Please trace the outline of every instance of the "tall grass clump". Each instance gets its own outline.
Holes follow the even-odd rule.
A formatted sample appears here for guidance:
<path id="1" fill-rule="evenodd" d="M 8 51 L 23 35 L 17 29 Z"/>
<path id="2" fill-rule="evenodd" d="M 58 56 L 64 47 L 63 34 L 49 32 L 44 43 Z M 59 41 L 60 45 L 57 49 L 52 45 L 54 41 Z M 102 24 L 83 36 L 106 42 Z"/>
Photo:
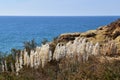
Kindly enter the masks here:
<path id="1" fill-rule="evenodd" d="M 38 49 L 38 51 L 34 51 L 36 50 L 36 43 L 34 40 L 27 42 L 24 43 L 24 49 L 30 53 L 30 56 L 27 57 L 31 57 L 31 49 L 33 52 L 33 57 L 31 61 L 33 61 L 33 65 L 37 65 L 38 68 L 27 66 L 28 65 L 22 65 L 20 61 L 23 61 L 22 63 L 24 64 L 24 60 L 23 60 L 25 56 L 23 55 L 25 54 L 24 51 L 15 49 L 12 49 L 10 54 L 6 55 L 3 55 L 3 53 L 1 53 L 0 58 L 0 69 L 2 69 L 4 68 L 4 72 L 1 72 L 3 70 L 0 70 L 0 76 L 0 80 L 119 80 L 120 78 L 120 59 L 117 60 L 113 55 L 115 55 L 118 57 L 120 56 L 118 55 L 117 54 L 117 47 L 115 43 L 113 42 L 109 42 L 101 46 L 99 46 L 99 51 L 97 51 L 98 49 L 94 46 L 90 43 L 85 42 L 87 47 L 87 48 L 85 46 L 83 53 L 79 52 L 79 54 L 79 56 L 77 51 L 75 51 L 73 52 L 73 56 L 65 56 L 57 60 L 55 59 L 53 59 L 53 55 L 55 51 L 56 45 L 59 44 L 57 40 L 57 38 L 56 37 L 53 41 L 48 44 L 47 44 L 45 40 L 45 44 L 49 46 L 49 48 L 48 50 L 52 51 L 52 59 L 50 61 L 46 61 L 44 65 L 44 67 L 42 67 L 41 62 L 41 60 L 39 64 L 41 65 L 38 65 L 37 64 L 38 60 L 38 56 L 40 55 L 39 49 L 41 52 L 41 47 L 37 47 Z M 19 69 L 18 75 L 16 75 L 15 62 L 16 64 L 16 55 L 20 60 L 17 62 L 19 66 L 21 66 L 23 67 Z M 92 45 L 93 46 L 92 51 L 90 50 L 89 52 L 89 56 L 87 56 L 87 60 L 84 61 L 83 56 L 88 50 L 89 49 L 91 49 Z M 98 56 L 91 54 L 94 50 L 94 54 L 100 53 Z M 46 46 L 45 48 L 42 53 L 45 53 L 46 49 Z M 82 48 L 84 47 L 79 47 L 78 50 Z M 5 66 L 6 65 L 7 65 L 7 69 Z M 65 44 L 61 46 L 65 46 Z M 75 49 L 73 46 L 73 50 Z M 39 54 L 39 55 L 37 54 L 38 52 Z M 39 59 L 42 60 L 42 58 Z M 109 59 L 113 58 L 112 59 L 112 60 Z M 105 55 L 100 55 L 103 54 Z M 84 40 L 83 38 L 82 40 Z M 89 46 L 90 48 L 88 48 Z M 65 49 L 67 49 L 66 47 Z M 58 50 L 60 50 L 59 48 Z M 63 50 L 62 48 L 61 50 Z M 64 52 L 66 52 L 65 50 Z M 3 63 L 4 65 L 2 65 Z M 96 49 L 93 49 L 94 48 Z M 103 58 L 105 59 L 102 59 Z"/>

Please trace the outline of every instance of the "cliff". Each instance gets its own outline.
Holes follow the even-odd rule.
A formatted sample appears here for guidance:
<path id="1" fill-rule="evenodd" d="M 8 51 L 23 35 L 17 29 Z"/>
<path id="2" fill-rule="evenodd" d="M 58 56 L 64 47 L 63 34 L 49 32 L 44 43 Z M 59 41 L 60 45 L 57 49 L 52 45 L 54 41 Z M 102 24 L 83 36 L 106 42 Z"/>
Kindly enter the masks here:
<path id="1" fill-rule="evenodd" d="M 71 33 L 61 34 L 58 39 L 58 41 L 62 42 L 71 41 L 75 40 L 76 37 L 80 37 L 79 38 L 83 37 L 90 41 L 92 41 L 94 44 L 98 42 L 102 45 L 105 45 L 103 44 L 110 42 L 108 41 L 112 41 L 116 43 L 119 50 L 120 50 L 120 19 L 116 20 L 116 21 L 104 26 L 102 26 L 95 30 L 90 30 L 86 32 L 80 33 Z"/>

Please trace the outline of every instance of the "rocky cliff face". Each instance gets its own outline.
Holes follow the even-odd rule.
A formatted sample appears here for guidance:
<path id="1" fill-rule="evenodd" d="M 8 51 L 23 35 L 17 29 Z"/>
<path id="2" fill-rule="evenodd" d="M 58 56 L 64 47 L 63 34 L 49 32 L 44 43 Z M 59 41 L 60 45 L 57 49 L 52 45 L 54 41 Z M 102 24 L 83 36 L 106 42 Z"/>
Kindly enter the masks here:
<path id="1" fill-rule="evenodd" d="M 120 51 L 120 20 L 118 20 L 108 25 L 101 27 L 100 27 L 96 30 L 92 30 L 82 33 L 71 33 L 61 34 L 57 39 L 52 42 L 46 43 L 46 44 L 39 47 L 36 47 L 35 51 L 31 50 L 30 55 L 26 50 L 20 51 L 22 52 L 18 55 L 16 55 L 15 64 L 10 64 L 11 66 L 11 70 L 15 70 L 15 72 L 19 73 L 20 69 L 24 68 L 24 66 L 26 66 L 34 68 L 38 68 L 38 66 L 41 66 L 43 69 L 45 65 L 46 64 L 51 61 L 54 60 L 58 61 L 63 58 L 71 57 L 75 57 L 79 60 L 77 61 L 82 61 L 84 62 L 88 60 L 89 56 L 94 55 L 94 56 L 107 55 L 118 55 Z M 2 67 L 3 68 L 1 68 L 3 72 L 6 71 L 8 71 L 7 66 L 6 60 L 2 60 L 4 61 L 1 61 Z"/>
<path id="2" fill-rule="evenodd" d="M 92 41 L 94 44 L 98 42 L 101 44 L 99 45 L 105 45 L 103 44 L 107 43 L 111 41 L 115 42 L 119 50 L 120 50 L 120 19 L 118 19 L 118 20 L 109 24 L 105 26 L 99 27 L 98 29 L 94 30 L 90 30 L 86 32 L 80 33 L 73 33 L 69 34 L 71 33 L 67 34 L 68 33 L 64 34 L 61 34 L 59 38 L 60 41 L 62 42 L 69 41 L 73 41 L 76 37 L 80 37 L 78 38 L 82 37 L 86 38 L 88 41 Z"/>

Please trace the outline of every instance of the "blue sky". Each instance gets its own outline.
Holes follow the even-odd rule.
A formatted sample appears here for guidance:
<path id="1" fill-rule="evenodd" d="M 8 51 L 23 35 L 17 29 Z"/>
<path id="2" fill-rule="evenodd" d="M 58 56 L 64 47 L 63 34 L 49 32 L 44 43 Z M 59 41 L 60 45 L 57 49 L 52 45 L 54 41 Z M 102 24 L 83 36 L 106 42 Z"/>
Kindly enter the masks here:
<path id="1" fill-rule="evenodd" d="M 120 0 L 0 0 L 0 15 L 17 16 L 102 16 L 106 15 L 109 16 L 113 16 L 120 15 Z"/>

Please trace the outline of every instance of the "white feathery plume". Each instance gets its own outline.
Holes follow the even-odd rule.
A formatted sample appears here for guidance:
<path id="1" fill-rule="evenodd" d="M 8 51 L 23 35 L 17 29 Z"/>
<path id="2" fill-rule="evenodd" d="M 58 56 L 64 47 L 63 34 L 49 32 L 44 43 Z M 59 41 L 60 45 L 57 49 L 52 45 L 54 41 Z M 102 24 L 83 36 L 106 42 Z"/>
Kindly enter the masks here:
<path id="1" fill-rule="evenodd" d="M 34 54 L 34 66 L 37 67 L 37 51 L 35 51 Z"/>
<path id="2" fill-rule="evenodd" d="M 23 64 L 22 52 L 22 50 L 19 57 L 19 61 L 20 69 L 24 67 L 22 66 Z"/>
<path id="3" fill-rule="evenodd" d="M 90 56 L 92 54 L 93 48 L 94 46 L 92 42 L 90 42 L 89 50 L 88 51 L 90 52 L 88 52 Z"/>
<path id="4" fill-rule="evenodd" d="M 4 62 L 5 66 L 5 70 L 8 71 L 6 59 Z"/>
<path id="5" fill-rule="evenodd" d="M 60 44 L 59 42 L 56 46 L 54 53 L 53 58 L 54 59 L 58 60 L 59 59 L 60 49 Z"/>
<path id="6" fill-rule="evenodd" d="M 94 47 L 93 46 L 93 50 L 92 54 L 95 55 L 95 56 L 100 54 L 100 47 L 99 43 L 96 43 Z"/>
<path id="7" fill-rule="evenodd" d="M 14 71 L 14 66 L 12 62 L 11 64 L 11 69 L 13 73 Z"/>
<path id="8" fill-rule="evenodd" d="M 27 65 L 26 63 L 27 67 L 30 65 L 30 58 L 28 54 L 26 55 Z"/>
<path id="9" fill-rule="evenodd" d="M 49 63 L 52 59 L 52 51 L 49 51 L 49 61 L 48 59 Z"/>
<path id="10" fill-rule="evenodd" d="M 62 44 L 58 43 L 56 47 L 54 52 L 53 59 L 56 59 L 57 61 L 62 58 L 66 56 L 67 50 L 65 49 L 67 49 L 65 45 L 61 43 Z"/>
<path id="11" fill-rule="evenodd" d="M 83 41 L 82 44 L 81 50 L 81 54 L 83 57 L 83 62 L 85 62 L 86 58 L 86 53 L 87 55 L 86 48 L 86 41 Z"/>
<path id="12" fill-rule="evenodd" d="M 5 68 L 4 63 L 5 62 L 1 61 L 2 71 L 3 73 L 5 70 Z"/>
<path id="13" fill-rule="evenodd" d="M 33 67 L 34 65 L 33 59 L 34 55 L 34 51 L 32 50 L 31 49 L 30 56 L 30 67 L 34 68 Z"/>
<path id="14" fill-rule="evenodd" d="M 16 61 L 15 64 L 16 74 L 17 76 L 20 69 L 19 66 L 18 54 L 16 54 Z"/>
<path id="15" fill-rule="evenodd" d="M 45 63 L 48 62 L 49 58 L 48 60 L 49 56 L 49 44 L 47 43 L 48 44 L 42 45 L 40 53 L 40 59 L 42 63 L 42 67 L 44 67 Z"/>
<path id="16" fill-rule="evenodd" d="M 90 42 L 87 42 L 86 45 L 86 50 L 85 57 L 86 57 L 85 61 L 87 61 L 89 56 L 89 54 L 90 50 L 89 52 Z"/>
<path id="17" fill-rule="evenodd" d="M 28 64 L 27 63 L 27 57 L 28 53 L 25 48 L 24 53 L 24 58 L 23 62 L 24 60 L 24 65 Z"/>
<path id="18" fill-rule="evenodd" d="M 72 57 L 72 42 L 70 40 L 66 45 L 66 57 Z"/>

